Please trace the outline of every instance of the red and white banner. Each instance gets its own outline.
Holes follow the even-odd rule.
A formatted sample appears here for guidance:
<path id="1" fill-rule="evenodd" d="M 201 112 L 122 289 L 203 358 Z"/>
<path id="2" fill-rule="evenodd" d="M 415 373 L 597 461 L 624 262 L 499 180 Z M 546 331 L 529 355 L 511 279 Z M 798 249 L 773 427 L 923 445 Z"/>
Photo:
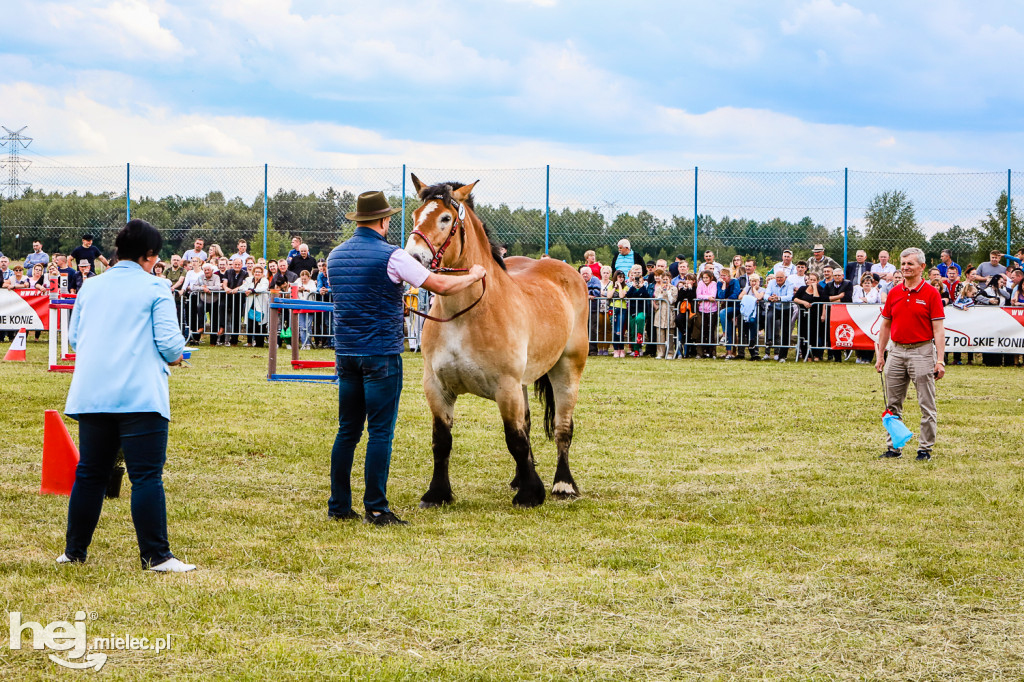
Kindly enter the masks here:
<path id="1" fill-rule="evenodd" d="M 29 331 L 48 329 L 49 317 L 49 293 L 31 289 L 20 289 L 16 290 L 0 289 L 0 330 L 17 330 L 24 328 Z"/>
<path id="2" fill-rule="evenodd" d="M 1013 307 L 977 306 L 962 310 L 948 305 L 945 310 L 946 352 L 1005 353 L 1024 354 L 1024 307 Z M 831 308 L 830 325 L 830 341 L 832 349 L 870 350 L 874 348 L 881 325 L 881 305 L 861 304 L 833 304 Z"/>

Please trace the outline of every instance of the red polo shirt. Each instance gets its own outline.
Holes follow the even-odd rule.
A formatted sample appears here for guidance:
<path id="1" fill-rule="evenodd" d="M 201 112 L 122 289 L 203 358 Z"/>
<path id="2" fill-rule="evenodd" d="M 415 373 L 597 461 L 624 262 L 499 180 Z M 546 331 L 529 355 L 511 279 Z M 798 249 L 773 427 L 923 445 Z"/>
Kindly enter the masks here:
<path id="1" fill-rule="evenodd" d="M 932 320 L 945 319 L 940 293 L 923 279 L 915 289 L 907 289 L 904 283 L 899 284 L 889 292 L 882 310 L 882 317 L 891 320 L 891 339 L 898 344 L 913 344 L 934 340 Z"/>

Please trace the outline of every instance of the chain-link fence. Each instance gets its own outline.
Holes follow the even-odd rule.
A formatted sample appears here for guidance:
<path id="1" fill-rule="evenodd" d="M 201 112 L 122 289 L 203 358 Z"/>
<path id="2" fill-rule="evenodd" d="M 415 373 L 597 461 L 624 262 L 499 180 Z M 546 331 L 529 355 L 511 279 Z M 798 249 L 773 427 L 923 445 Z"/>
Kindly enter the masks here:
<path id="1" fill-rule="evenodd" d="M 412 171 L 425 183 L 480 181 L 475 191 L 477 213 L 512 255 L 538 256 L 547 250 L 553 257 L 576 262 L 591 248 L 602 262 L 611 261 L 616 241 L 626 237 L 644 258 L 691 257 L 711 249 L 720 263 L 739 253 L 763 264 L 775 262 L 786 247 L 800 260 L 818 242 L 832 258 L 852 260 L 857 249 L 865 249 L 873 260 L 882 249 L 895 254 L 907 246 L 922 246 L 933 261 L 947 247 L 960 263 L 978 262 L 992 249 L 1020 248 L 1024 242 L 1024 174 L 1003 172 L 930 174 L 832 170 L 819 172 L 735 172 L 702 170 L 600 171 L 542 167 L 504 170 L 404 168 L 328 169 L 255 166 L 238 168 L 94 167 L 47 167 L 34 164 L 20 178 L 31 185 L 17 196 L 0 198 L 0 249 L 16 260 L 24 257 L 38 238 L 47 252 L 69 252 L 85 232 L 93 233 L 102 252 L 112 252 L 114 235 L 126 219 L 129 195 L 131 216 L 146 219 L 164 231 L 167 254 L 186 251 L 198 236 L 230 255 L 243 238 L 252 254 L 284 257 L 295 234 L 310 245 L 313 255 L 325 255 L 352 232 L 352 225 L 344 217 L 361 191 L 381 189 L 396 208 L 405 203 L 405 212 L 394 218 L 389 239 L 398 244 L 412 230 L 412 214 L 419 205 L 411 178 Z M 1013 198 L 1009 232 L 1007 203 L 1012 186 Z"/>
<path id="2" fill-rule="evenodd" d="M 34 164 L 21 173 L 21 180 L 31 184 L 17 198 L 0 199 L 0 249 L 13 260 L 22 259 L 31 251 L 33 240 L 40 240 L 48 253 L 67 253 L 80 244 L 81 235 L 88 232 L 96 236 L 96 245 L 105 253 L 113 251 L 113 237 L 126 220 L 126 174 L 124 166 L 82 167 L 45 167 Z"/>
<path id="3" fill-rule="evenodd" d="M 713 250 L 718 261 L 726 263 L 736 254 L 752 257 L 762 266 L 778 262 L 784 249 L 792 249 L 796 260 L 809 257 L 815 244 L 821 243 L 830 257 L 840 261 L 843 250 L 844 171 L 806 172 L 736 172 L 700 171 L 698 176 L 699 220 L 698 244 L 700 251 Z"/>

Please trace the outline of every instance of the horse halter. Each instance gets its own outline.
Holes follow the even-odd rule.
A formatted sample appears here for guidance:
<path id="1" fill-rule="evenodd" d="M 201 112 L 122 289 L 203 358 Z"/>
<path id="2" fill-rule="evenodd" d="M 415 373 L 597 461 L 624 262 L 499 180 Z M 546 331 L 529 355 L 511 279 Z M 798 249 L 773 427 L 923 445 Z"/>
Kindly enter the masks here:
<path id="1" fill-rule="evenodd" d="M 411 234 L 419 236 L 426 243 L 432 254 L 432 259 L 428 267 L 430 271 L 438 273 L 468 272 L 467 268 L 441 268 L 440 264 L 447 249 L 458 230 L 465 237 L 465 205 L 449 196 L 448 200 L 457 210 L 457 218 L 453 223 L 448 235 L 440 248 L 435 249 L 429 238 L 419 230 L 413 230 Z M 466 308 L 447 318 L 441 318 L 433 316 L 410 307 L 410 312 L 426 319 L 441 323 L 452 321 L 473 309 L 482 299 L 486 292 L 486 277 L 481 280 L 482 290 L 479 298 Z M 444 195 L 435 195 L 425 200 L 439 200 L 444 201 Z"/>
<path id="2" fill-rule="evenodd" d="M 429 238 L 419 230 L 413 230 L 411 234 L 418 236 L 426 243 L 432 254 L 432 260 L 427 268 L 433 272 L 466 272 L 466 269 L 439 268 L 444 254 L 457 231 L 461 231 L 462 235 L 465 236 L 465 206 L 460 202 L 449 196 L 448 200 L 457 210 L 457 218 L 453 223 L 449 233 L 439 249 L 435 249 Z M 444 196 L 436 195 L 426 200 L 444 200 Z"/>

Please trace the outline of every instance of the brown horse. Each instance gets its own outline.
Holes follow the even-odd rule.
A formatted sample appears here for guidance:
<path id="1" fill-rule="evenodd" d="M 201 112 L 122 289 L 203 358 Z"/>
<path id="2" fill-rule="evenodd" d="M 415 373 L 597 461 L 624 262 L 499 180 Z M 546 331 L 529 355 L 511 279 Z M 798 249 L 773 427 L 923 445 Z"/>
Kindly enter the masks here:
<path id="1" fill-rule="evenodd" d="M 485 279 L 456 295 L 436 297 L 429 313 L 440 321 L 429 319 L 423 325 L 421 345 L 424 361 L 424 389 L 433 417 L 433 478 L 421 501 L 421 508 L 450 503 L 453 498 L 448 472 L 455 404 L 458 395 L 468 393 L 496 401 L 502 418 L 506 444 L 516 464 L 512 487 L 518 490 L 512 501 L 520 506 L 538 506 L 545 500 L 545 487 L 536 471 L 530 440 L 530 416 L 527 387 L 532 382 L 545 410 L 544 426 L 547 437 L 556 441 L 558 459 L 551 493 L 558 497 L 578 497 L 579 491 L 569 469 L 568 454 L 573 435 L 573 415 L 588 351 L 588 294 L 579 274 L 568 264 L 552 259 L 513 257 L 503 260 L 482 221 L 474 214 L 472 191 L 476 184 L 450 183 L 426 186 L 413 174 L 412 180 L 423 205 L 414 212 L 414 229 L 405 250 L 433 269 L 462 269 L 478 263 L 488 271 Z"/>

